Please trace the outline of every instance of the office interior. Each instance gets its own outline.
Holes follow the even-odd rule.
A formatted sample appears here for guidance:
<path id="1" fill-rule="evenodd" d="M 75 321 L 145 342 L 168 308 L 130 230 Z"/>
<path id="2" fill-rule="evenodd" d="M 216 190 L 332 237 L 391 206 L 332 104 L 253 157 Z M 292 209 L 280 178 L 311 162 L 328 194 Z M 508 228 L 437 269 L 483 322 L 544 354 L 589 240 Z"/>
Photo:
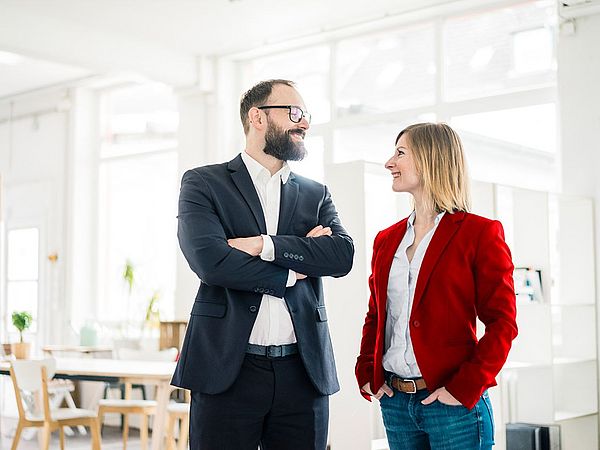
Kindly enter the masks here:
<path id="1" fill-rule="evenodd" d="M 331 397 L 329 444 L 331 449 L 382 450 L 388 448 L 377 404 L 366 402 L 359 394 L 353 372 L 367 303 L 371 249 L 375 233 L 411 213 L 410 198 L 391 192 L 391 180 L 383 165 L 392 153 L 397 132 L 413 122 L 448 122 L 463 139 L 472 184 L 473 212 L 502 221 L 515 263 L 519 333 L 508 361 L 490 392 L 495 410 L 496 448 L 506 448 L 505 430 L 508 423 L 558 424 L 563 450 L 599 449 L 598 380 L 598 283 L 600 171 L 600 0 L 408 0 L 340 1 L 238 0 L 93 2 L 69 0 L 0 0 L 0 339 L 7 351 L 21 338 L 12 321 L 13 312 L 28 311 L 33 320 L 23 334 L 33 357 L 43 357 L 47 348 L 94 347 L 111 350 L 118 344 L 150 352 L 160 349 L 160 322 L 186 323 L 199 282 L 180 253 L 177 241 L 177 200 L 181 175 L 189 168 L 230 160 L 245 148 L 238 110 L 240 95 L 259 80 L 281 78 L 295 81 L 313 118 L 306 140 L 308 156 L 291 169 L 328 185 L 343 223 L 355 240 L 356 252 L 353 270 L 346 278 L 326 280 L 326 303 L 342 391 Z M 9 448 L 17 415 L 10 377 L 0 376 L 1 449 Z M 76 394 L 82 401 L 91 395 L 84 389 Z"/>

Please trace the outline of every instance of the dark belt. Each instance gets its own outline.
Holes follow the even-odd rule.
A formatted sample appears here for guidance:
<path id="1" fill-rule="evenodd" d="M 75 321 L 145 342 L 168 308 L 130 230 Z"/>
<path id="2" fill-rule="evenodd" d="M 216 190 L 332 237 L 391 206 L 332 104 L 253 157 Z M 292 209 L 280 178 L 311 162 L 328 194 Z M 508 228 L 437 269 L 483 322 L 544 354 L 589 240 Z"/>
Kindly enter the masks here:
<path id="1" fill-rule="evenodd" d="M 298 352 L 298 346 L 295 342 L 294 344 L 279 345 L 275 345 L 265 346 L 253 344 L 247 344 L 246 353 L 254 355 L 258 355 L 265 356 L 271 358 L 277 358 L 297 354 Z"/>
<path id="2" fill-rule="evenodd" d="M 395 375 L 391 376 L 391 386 L 395 389 L 401 392 L 413 394 L 420 390 L 426 389 L 426 384 L 424 378 L 414 379 L 402 379 Z"/>

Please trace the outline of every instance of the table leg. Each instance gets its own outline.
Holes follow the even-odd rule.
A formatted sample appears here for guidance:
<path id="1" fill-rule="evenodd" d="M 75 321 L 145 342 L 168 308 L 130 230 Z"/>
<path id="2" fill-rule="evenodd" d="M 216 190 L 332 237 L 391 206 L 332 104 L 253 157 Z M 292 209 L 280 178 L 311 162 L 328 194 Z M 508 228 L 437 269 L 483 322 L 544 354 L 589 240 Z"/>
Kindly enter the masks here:
<path id="1" fill-rule="evenodd" d="M 171 389 L 169 381 L 162 381 L 158 384 L 156 394 L 157 408 L 155 417 L 153 422 L 152 437 L 151 450 L 160 450 L 163 446 L 164 435 L 166 420 L 167 405 L 168 405 Z"/>

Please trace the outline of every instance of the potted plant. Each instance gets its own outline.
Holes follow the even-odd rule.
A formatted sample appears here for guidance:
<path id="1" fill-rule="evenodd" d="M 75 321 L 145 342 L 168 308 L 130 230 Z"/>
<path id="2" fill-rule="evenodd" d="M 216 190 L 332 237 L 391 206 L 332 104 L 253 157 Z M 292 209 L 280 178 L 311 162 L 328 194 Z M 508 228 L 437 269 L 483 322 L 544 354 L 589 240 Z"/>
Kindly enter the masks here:
<path id="1" fill-rule="evenodd" d="M 11 345 L 13 353 L 17 359 L 26 359 L 29 357 L 30 349 L 30 343 L 24 342 L 23 337 L 23 331 L 27 330 L 31 326 L 32 322 L 32 317 L 31 313 L 24 311 L 16 311 L 12 313 L 12 322 L 14 326 L 18 329 L 20 336 L 20 341 Z"/>

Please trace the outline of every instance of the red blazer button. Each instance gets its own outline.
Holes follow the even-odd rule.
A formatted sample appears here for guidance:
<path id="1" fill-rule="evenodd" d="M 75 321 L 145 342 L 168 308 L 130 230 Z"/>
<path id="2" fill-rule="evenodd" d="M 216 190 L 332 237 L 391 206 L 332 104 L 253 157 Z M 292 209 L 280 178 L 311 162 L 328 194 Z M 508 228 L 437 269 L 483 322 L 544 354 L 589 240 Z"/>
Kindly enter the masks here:
<path id="1" fill-rule="evenodd" d="M 420 322 L 417 320 L 413 321 L 413 323 L 414 327 L 418 327 L 420 326 Z"/>

